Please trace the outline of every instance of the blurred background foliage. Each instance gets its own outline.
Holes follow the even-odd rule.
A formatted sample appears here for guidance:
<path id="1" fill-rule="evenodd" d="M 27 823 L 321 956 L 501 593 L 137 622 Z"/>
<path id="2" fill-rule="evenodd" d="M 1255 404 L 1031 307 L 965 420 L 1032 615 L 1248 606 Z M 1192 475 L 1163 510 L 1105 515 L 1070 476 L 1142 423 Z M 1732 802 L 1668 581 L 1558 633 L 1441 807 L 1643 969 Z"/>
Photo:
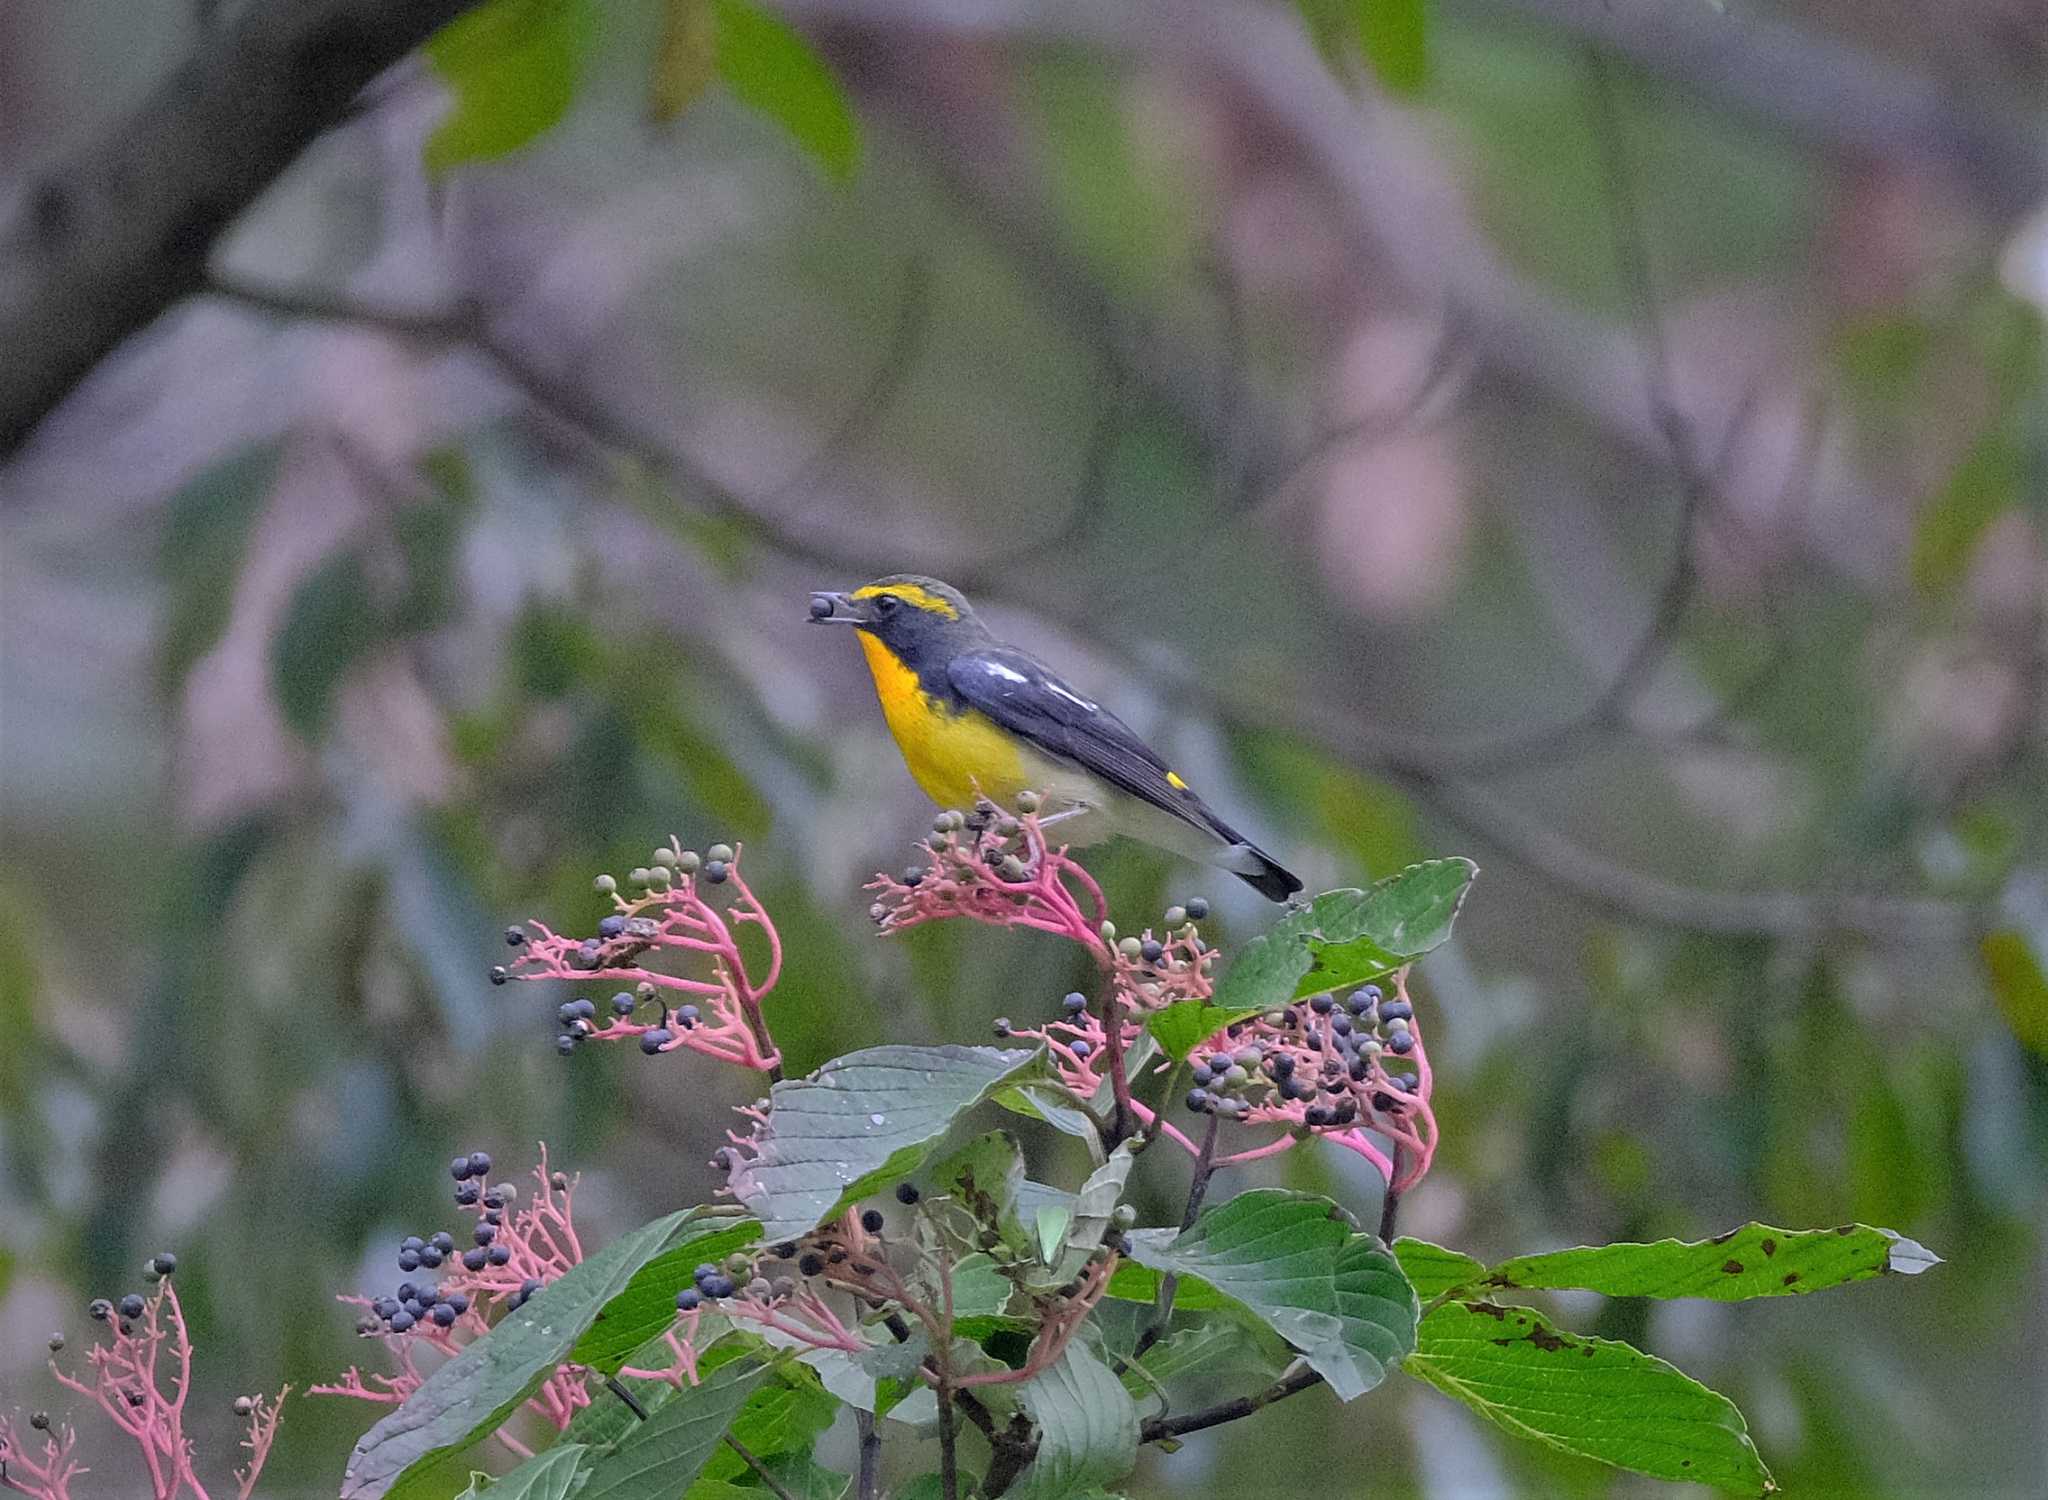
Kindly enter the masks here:
<path id="1" fill-rule="evenodd" d="M 0 1400 L 48 1404 L 42 1342 L 162 1246 L 178 1250 L 221 1458 L 231 1393 L 326 1377 L 358 1356 L 337 1293 L 385 1285 L 396 1239 L 437 1225 L 451 1151 L 522 1161 L 545 1138 L 610 1229 L 710 1194 L 709 1143 L 746 1083 L 680 1055 L 553 1054 L 553 996 L 482 983 L 506 921 L 592 917 L 591 873 L 641 863 L 661 835 L 741 841 L 792 952 L 772 1017 L 796 1067 L 875 1041 L 975 1038 L 993 1016 L 1043 1014 L 1070 983 L 1066 956 L 1014 933 L 929 930 L 873 941 L 859 884 L 925 824 L 847 639 L 804 626 L 805 592 L 910 568 L 967 586 L 997 627 L 1090 684 L 1315 886 L 1366 880 L 1428 853 L 1470 853 L 1485 871 L 1455 942 L 1424 974 L 1446 1147 L 1403 1228 L 1487 1257 L 1588 1241 L 1865 1219 L 1918 1237 L 1951 1263 L 1920 1282 L 1756 1307 L 1567 1303 L 1583 1327 L 1640 1341 L 1735 1397 L 1794 1495 L 2038 1495 L 2048 1442 L 2048 854 L 2044 784 L 2043 13 L 2033 0 L 1913 7 L 1793 0 L 1732 15 L 1680 0 L 1631 11 L 1561 0 L 1098 6 L 1042 0 L 801 0 L 786 7 L 831 72 L 766 13 L 720 0 L 721 56 L 681 6 L 500 1 L 387 79 L 234 230 L 212 287 L 120 352 L 0 469 Z M 1503 1441 L 1416 1386 L 1341 1408 L 1313 1394 L 1146 1460 L 1132 1494 L 1610 1495 L 1645 1486 Z M 0 172 L 19 173 L 102 126 L 203 35 L 181 7 L 32 2 L 0 13 Z M 1131 920 L 1202 890 L 1241 940 L 1270 915 L 1257 899 L 1144 849 L 1112 847 L 1094 863 Z M 345 1402 L 293 1401 L 265 1492 L 322 1494 L 369 1413 Z M 1293 1152 L 1277 1173 L 1361 1201 L 1373 1190 L 1328 1154 Z M 87 1420 L 102 1478 L 127 1461 Z"/>

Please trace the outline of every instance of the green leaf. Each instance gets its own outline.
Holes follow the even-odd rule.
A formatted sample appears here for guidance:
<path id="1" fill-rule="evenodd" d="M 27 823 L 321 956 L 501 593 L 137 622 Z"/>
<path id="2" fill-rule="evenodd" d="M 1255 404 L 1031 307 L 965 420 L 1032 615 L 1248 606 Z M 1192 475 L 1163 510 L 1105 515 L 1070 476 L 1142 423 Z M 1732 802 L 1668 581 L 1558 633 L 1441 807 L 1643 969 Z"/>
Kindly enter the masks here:
<path id="1" fill-rule="evenodd" d="M 1001 1315 L 1007 1306 L 1014 1288 L 1009 1280 L 997 1269 L 996 1262 L 988 1255 L 977 1252 L 964 1257 L 952 1267 L 952 1289 L 954 1314 L 957 1321 L 991 1318 Z"/>
<path id="2" fill-rule="evenodd" d="M 412 1396 L 377 1422 L 357 1443 L 344 1474 L 339 1500 L 373 1500 L 380 1496 L 425 1495 L 420 1482 L 439 1456 L 464 1447 L 495 1428 L 571 1355 L 583 1333 L 640 1269 L 669 1247 L 695 1211 L 680 1211 L 628 1232 L 546 1286 L 458 1355 L 434 1371 Z"/>
<path id="3" fill-rule="evenodd" d="M 771 1091 L 772 1110 L 756 1138 L 754 1155 L 731 1172 L 730 1187 L 743 1205 L 763 1221 L 763 1236 L 772 1241 L 799 1237 L 865 1195 L 915 1172 L 955 1120 L 998 1089 L 1044 1067 L 1040 1052 L 951 1045 L 938 1047 L 882 1046 L 833 1059 L 810 1078 L 777 1083 Z"/>
<path id="4" fill-rule="evenodd" d="M 1739 1493 L 1761 1495 L 1775 1488 L 1747 1433 L 1742 1416 L 1732 1403 L 1665 1362 L 1623 1343 L 1560 1332 L 1531 1309 L 1499 1307 L 1486 1302 L 1451 1302 L 1424 1317 L 1416 1347 L 1403 1368 L 1510 1432 L 1577 1455 L 1666 1480 L 1688 1480 Z"/>
<path id="5" fill-rule="evenodd" d="M 561 120 L 575 97 L 596 12 L 592 0 L 491 0 L 451 21 L 427 41 L 424 50 L 433 68 L 454 93 L 454 107 L 429 136 L 423 152 L 427 172 L 438 175 L 461 163 L 499 158 L 522 148 Z"/>
<path id="6" fill-rule="evenodd" d="M 1240 1368 L 1257 1363 L 1263 1373 L 1269 1373 L 1258 1359 L 1246 1331 L 1228 1320 L 1213 1319 L 1178 1329 L 1156 1342 L 1138 1362 L 1153 1379 L 1128 1370 L 1123 1378 L 1126 1389 L 1138 1399 L 1154 1393 L 1154 1381 L 1163 1384 L 1229 1357 Z"/>
<path id="7" fill-rule="evenodd" d="M 2005 431 L 1992 431 L 1981 435 L 1950 476 L 1941 493 L 1919 518 L 1913 540 L 1911 563 L 1913 580 L 1924 593 L 1939 594 L 1959 583 L 1980 537 L 1998 517 L 2019 501 L 2025 480 L 2026 460 L 2021 446 Z"/>
<path id="8" fill-rule="evenodd" d="M 637 1270 L 623 1288 L 604 1305 L 574 1348 L 573 1361 L 610 1375 L 650 1340 L 657 1337 L 675 1321 L 675 1293 L 692 1284 L 696 1264 L 718 1261 L 761 1238 L 761 1226 L 751 1219 L 734 1220 L 733 1211 L 722 1208 L 701 1208 L 690 1211 L 685 1226 L 685 1237 Z"/>
<path id="9" fill-rule="evenodd" d="M 560 1443 L 529 1459 L 480 1490 L 475 1480 L 461 1500 L 483 1495 L 492 1500 L 564 1500 L 575 1478 L 580 1460 L 587 1450 L 579 1443 Z"/>
<path id="10" fill-rule="evenodd" d="M 861 151 L 860 131 L 841 84 L 804 37 L 780 17 L 750 0 L 714 0 L 717 23 L 717 70 L 737 99 L 774 120 L 836 180 L 849 178 L 858 165 Z"/>
<path id="11" fill-rule="evenodd" d="M 1420 93 L 1428 76 L 1428 20 L 1425 0 L 1350 0 L 1356 32 L 1365 55 L 1383 85 L 1397 96 Z"/>
<path id="12" fill-rule="evenodd" d="M 1200 1044 L 1236 1022 L 1265 1008 L 1240 1009 L 1192 1000 L 1178 1001 L 1151 1014 L 1143 1024 L 1166 1054 L 1176 1061 L 1185 1061 Z"/>
<path id="13" fill-rule="evenodd" d="M 1805 1293 L 1888 1274 L 1916 1274 L 1941 1261 L 1914 1241 L 1884 1229 L 1852 1224 L 1825 1230 L 1788 1231 L 1751 1223 L 1709 1241 L 1689 1242 L 1668 1239 L 1646 1244 L 1622 1243 L 1514 1258 L 1485 1273 L 1489 1284 L 1520 1289 L 1581 1289 L 1622 1297 L 1689 1298 L 1729 1301 Z"/>
<path id="14" fill-rule="evenodd" d="M 362 552 L 350 548 L 327 558 L 298 584 L 270 649 L 272 688 L 285 721 L 304 739 L 317 743 L 327 727 L 335 693 L 346 674 L 388 636 L 385 625 L 373 603 Z"/>
<path id="15" fill-rule="evenodd" d="M 1304 997 L 1378 978 L 1433 950 L 1446 939 L 1478 868 L 1468 859 L 1450 858 L 1414 864 L 1365 890 L 1343 889 L 1322 893 L 1305 909 L 1292 913 L 1245 947 L 1218 985 L 1210 1006 L 1237 1019 Z"/>
<path id="16" fill-rule="evenodd" d="M 985 1132 L 943 1159 L 931 1171 L 929 1193 L 955 1198 L 977 1222 L 997 1228 L 1006 1241 L 1021 1245 L 1027 1237 L 1017 1215 L 1017 1194 L 1025 1170 L 1019 1142 L 1005 1130 Z"/>
<path id="17" fill-rule="evenodd" d="M 772 1372 L 775 1378 L 751 1395 L 731 1425 L 730 1434 L 761 1459 L 811 1451 L 818 1435 L 834 1421 L 841 1402 L 824 1388 L 816 1371 L 803 1363 L 790 1363 Z M 735 1450 L 722 1444 L 704 1466 L 703 1477 L 708 1480 L 728 1480 L 743 1484 L 758 1482 L 757 1477 Z"/>
<path id="18" fill-rule="evenodd" d="M 1001 1089 L 993 1097 L 994 1102 L 1011 1112 L 1040 1121 L 1063 1133 L 1086 1141 L 1098 1162 L 1102 1159 L 1101 1124 L 1083 1103 L 1057 1081 L 1023 1083 Z"/>
<path id="19" fill-rule="evenodd" d="M 763 1465 L 793 1500 L 840 1500 L 852 1485 L 852 1476 L 822 1467 L 807 1453 L 789 1452 L 761 1456 Z M 765 1500 L 772 1492 L 750 1468 L 736 1478 L 701 1477 L 685 1494 L 684 1500 Z"/>
<path id="20" fill-rule="evenodd" d="M 1193 1278 L 1253 1313 L 1303 1354 L 1343 1401 L 1353 1400 L 1381 1382 L 1392 1365 L 1414 1347 L 1418 1301 L 1394 1256 L 1374 1237 L 1357 1231 L 1343 1211 L 1326 1197 L 1262 1188 L 1245 1193 L 1203 1214 L 1189 1230 L 1150 1229 L 1129 1232 L 1133 1261 L 1150 1272 Z M 1115 1279 L 1135 1291 L 1139 1281 L 1120 1272 Z M 1196 1306 L 1176 1295 L 1176 1307 Z"/>
<path id="21" fill-rule="evenodd" d="M 2048 971 L 2026 934 L 2004 928 L 1986 934 L 1980 941 L 1980 952 L 1994 1000 L 2016 1038 L 2038 1056 L 2048 1057 Z"/>
<path id="22" fill-rule="evenodd" d="M 1481 1280 L 1486 1274 L 1486 1266 L 1475 1258 L 1415 1238 L 1401 1237 L 1395 1241 L 1393 1248 L 1401 1267 L 1420 1299 L 1427 1301 L 1452 1288 Z"/>
<path id="23" fill-rule="evenodd" d="M 1123 1477 L 1135 1467 L 1139 1437 L 1137 1406 L 1116 1375 L 1077 1339 L 1070 1342 L 1057 1363 L 1016 1387 L 1019 1404 L 1039 1429 L 1036 1456 L 1007 1493 L 1019 1500 L 1065 1500 Z"/>
<path id="24" fill-rule="evenodd" d="M 274 484 L 282 451 L 280 442 L 268 442 L 242 449 L 202 471 L 165 502 L 165 523 L 156 569 L 166 585 L 167 615 L 158 628 L 156 681 L 159 693 L 174 702 L 189 669 L 212 649 L 229 621 L 247 542 Z"/>
<path id="25" fill-rule="evenodd" d="M 638 1423 L 615 1449 L 590 1466 L 578 1500 L 671 1500 L 684 1493 L 700 1474 L 747 1403 L 769 1373 L 767 1366 L 753 1357 L 730 1361 L 673 1397 L 643 1423 Z"/>

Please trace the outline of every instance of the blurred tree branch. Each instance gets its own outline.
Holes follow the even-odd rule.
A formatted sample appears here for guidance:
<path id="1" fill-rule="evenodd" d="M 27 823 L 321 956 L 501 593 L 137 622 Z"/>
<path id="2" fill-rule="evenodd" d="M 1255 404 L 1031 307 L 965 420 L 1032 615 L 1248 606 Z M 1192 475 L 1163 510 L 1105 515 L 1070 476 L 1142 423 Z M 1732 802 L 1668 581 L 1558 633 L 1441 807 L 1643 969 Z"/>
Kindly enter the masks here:
<path id="1" fill-rule="evenodd" d="M 41 420 L 114 348 L 200 286 L 213 244 L 319 135 L 341 120 L 362 88 L 476 0 L 255 0 L 226 26 L 206 31 L 187 60 L 167 75 L 141 104 L 76 153 L 33 176 L 0 224 L 0 428 L 0 458 L 16 450 Z"/>

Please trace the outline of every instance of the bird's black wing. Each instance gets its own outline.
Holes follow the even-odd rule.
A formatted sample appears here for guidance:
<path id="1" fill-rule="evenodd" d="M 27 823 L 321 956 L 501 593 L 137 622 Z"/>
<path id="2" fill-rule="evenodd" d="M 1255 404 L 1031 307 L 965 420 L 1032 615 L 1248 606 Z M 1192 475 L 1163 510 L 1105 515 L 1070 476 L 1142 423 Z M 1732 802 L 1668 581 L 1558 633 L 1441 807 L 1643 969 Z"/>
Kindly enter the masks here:
<path id="1" fill-rule="evenodd" d="M 1115 715 L 1074 690 L 1029 654 L 1009 648 L 990 647 L 958 654 L 947 666 L 948 683 L 961 701 L 1046 754 L 1074 764 L 1113 785 L 1233 844 L 1245 842 L 1193 793 L 1181 785 L 1163 760 Z"/>

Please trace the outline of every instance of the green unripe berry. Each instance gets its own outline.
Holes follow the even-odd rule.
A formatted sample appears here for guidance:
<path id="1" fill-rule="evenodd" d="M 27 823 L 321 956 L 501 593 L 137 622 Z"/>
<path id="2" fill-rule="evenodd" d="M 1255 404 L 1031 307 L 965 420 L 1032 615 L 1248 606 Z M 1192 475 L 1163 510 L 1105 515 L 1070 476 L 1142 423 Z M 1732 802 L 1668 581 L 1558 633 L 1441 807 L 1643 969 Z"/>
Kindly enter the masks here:
<path id="1" fill-rule="evenodd" d="M 1113 922 L 1106 920 L 1101 923 L 1098 930 L 1100 938 L 1106 943 L 1114 943 L 1117 939 L 1117 930 Z"/>
<path id="2" fill-rule="evenodd" d="M 1019 812 L 1026 814 L 1035 813 L 1041 805 L 1041 798 L 1039 794 L 1033 791 L 1026 790 L 1018 794 L 1015 800 L 1015 804 Z"/>
<path id="3" fill-rule="evenodd" d="M 701 866 L 704 860 L 695 850 L 683 850 L 678 853 L 674 861 L 675 868 L 683 874 L 694 874 Z"/>
<path id="4" fill-rule="evenodd" d="M 1187 914 L 1185 908 L 1180 906 L 1172 906 L 1167 908 L 1163 916 L 1163 925 L 1170 929 L 1179 928 L 1187 923 Z"/>
<path id="5" fill-rule="evenodd" d="M 645 866 L 633 868 L 629 873 L 628 880 L 635 885 L 647 885 L 649 878 L 649 870 Z"/>
<path id="6" fill-rule="evenodd" d="M 999 872 L 1005 880 L 1016 882 L 1025 878 L 1027 871 L 1024 861 L 1013 855 L 1005 855 L 998 867 Z"/>
<path id="7" fill-rule="evenodd" d="M 1119 1204 L 1113 1212 L 1112 1219 L 1116 1226 L 1121 1229 L 1127 1229 L 1135 1225 L 1137 1218 L 1137 1211 L 1133 1205 L 1127 1204 Z"/>
<path id="8" fill-rule="evenodd" d="M 704 856 L 707 861 L 730 862 L 734 857 L 734 851 L 730 845 L 723 843 L 716 843 L 707 849 Z"/>
<path id="9" fill-rule="evenodd" d="M 617 881 L 611 874 L 599 874 L 593 881 L 593 887 L 600 894 L 613 894 L 617 888 Z"/>
<path id="10" fill-rule="evenodd" d="M 1138 958 L 1142 951 L 1142 941 L 1135 937 L 1124 937 L 1118 944 L 1118 950 L 1125 958 L 1132 959 Z"/>

